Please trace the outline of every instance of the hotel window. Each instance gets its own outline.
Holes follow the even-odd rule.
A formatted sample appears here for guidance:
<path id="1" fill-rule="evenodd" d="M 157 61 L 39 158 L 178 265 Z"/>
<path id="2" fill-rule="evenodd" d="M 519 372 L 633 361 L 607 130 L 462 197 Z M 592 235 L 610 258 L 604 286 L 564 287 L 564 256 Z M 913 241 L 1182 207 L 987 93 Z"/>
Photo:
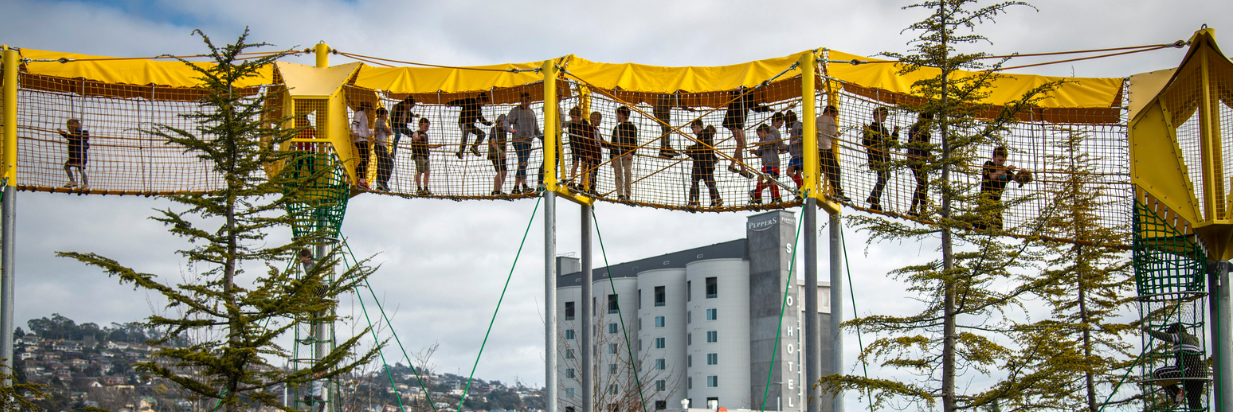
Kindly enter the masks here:
<path id="1" fill-rule="evenodd" d="M 571 379 L 574 378 L 575 378 L 575 369 L 571 368 L 568 368 L 566 371 L 566 377 Z"/>
<path id="2" fill-rule="evenodd" d="M 666 302 L 666 295 L 665 286 L 656 286 L 654 290 L 654 306 L 659 307 L 665 306 Z"/>
<path id="3" fill-rule="evenodd" d="M 706 298 L 717 298 L 717 277 L 709 277 L 705 279 Z"/>
<path id="4" fill-rule="evenodd" d="M 707 377 L 707 387 L 718 387 L 718 376 L 716 375 L 711 375 Z"/>
<path id="5" fill-rule="evenodd" d="M 718 339 L 717 338 L 717 331 L 707 331 L 707 342 L 710 343 L 716 343 Z"/>
<path id="6" fill-rule="evenodd" d="M 661 349 L 666 348 L 666 338 L 662 337 L 657 337 L 655 340 L 655 346 L 657 349 Z"/>
<path id="7" fill-rule="evenodd" d="M 655 369 L 658 370 L 664 370 L 666 367 L 666 363 L 665 359 L 661 358 L 655 360 Z"/>
<path id="8" fill-rule="evenodd" d="M 608 314 L 614 314 L 618 313 L 617 295 L 612 294 L 607 296 L 608 306 Z"/>
<path id="9" fill-rule="evenodd" d="M 659 316 L 655 317 L 655 327 L 658 328 L 664 328 L 666 324 L 666 317 L 664 316 Z"/>
<path id="10" fill-rule="evenodd" d="M 609 323 L 608 328 L 608 333 L 612 334 L 616 334 L 619 331 L 617 323 Z"/>
<path id="11" fill-rule="evenodd" d="M 565 320 L 575 320 L 575 302 L 570 301 L 565 303 Z"/>
<path id="12" fill-rule="evenodd" d="M 718 363 L 718 354 L 716 353 L 711 353 L 707 354 L 707 364 L 710 365 L 717 365 Z"/>
<path id="13" fill-rule="evenodd" d="M 711 308 L 706 310 L 706 320 L 710 321 L 715 320 L 717 320 L 717 309 L 715 308 Z"/>
<path id="14" fill-rule="evenodd" d="M 571 329 L 567 329 L 565 332 L 565 336 L 567 340 L 571 340 L 575 339 L 575 331 Z"/>

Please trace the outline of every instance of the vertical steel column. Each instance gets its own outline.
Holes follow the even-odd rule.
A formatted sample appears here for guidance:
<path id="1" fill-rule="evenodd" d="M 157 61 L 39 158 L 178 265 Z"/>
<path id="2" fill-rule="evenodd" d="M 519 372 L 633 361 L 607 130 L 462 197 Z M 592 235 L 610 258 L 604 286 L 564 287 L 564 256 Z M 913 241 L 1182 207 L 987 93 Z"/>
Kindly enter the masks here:
<path id="1" fill-rule="evenodd" d="M 14 307 L 15 215 L 16 153 L 17 149 L 16 128 L 16 114 L 18 71 L 17 51 L 6 45 L 2 47 L 3 53 L 3 177 L 5 181 L 0 222 L 2 232 L 0 240 L 0 278 L 0 355 L 4 360 L 5 371 L 10 374 L 13 370 L 13 347 L 14 335 L 13 312 Z M 12 385 L 11 379 L 6 379 L 4 385 Z"/>
<path id="2" fill-rule="evenodd" d="M 582 270 L 581 277 L 582 291 L 581 304 L 581 313 L 578 319 L 582 319 L 580 328 L 582 337 L 580 347 L 582 363 L 581 371 L 582 397 L 582 406 L 580 412 L 595 412 L 594 403 L 593 376 L 596 372 L 594 366 L 593 347 L 592 349 L 594 321 L 593 315 L 595 311 L 593 299 L 593 285 L 591 247 L 591 214 L 592 206 L 584 204 L 581 208 L 580 224 L 581 234 L 581 248 L 580 253 Z"/>
<path id="3" fill-rule="evenodd" d="M 832 357 L 832 367 L 831 374 L 838 374 L 843 372 L 843 336 L 840 324 L 843 320 L 843 257 L 841 234 L 841 222 L 839 213 L 831 213 L 829 225 L 830 233 L 830 294 Z M 841 390 L 832 400 L 832 410 L 836 412 L 844 411 L 844 396 Z"/>
<path id="4" fill-rule="evenodd" d="M 1233 412 L 1233 362 L 1233 349 L 1230 337 L 1233 336 L 1232 326 L 1230 294 L 1230 268 L 1233 264 L 1227 261 L 1209 262 L 1209 309 L 1211 313 L 1210 331 L 1212 339 L 1212 348 L 1214 377 L 1211 389 L 1213 410 L 1220 412 Z"/>
<path id="5" fill-rule="evenodd" d="M 556 193 L 551 191 L 543 191 L 543 199 L 545 204 L 544 213 L 544 237 L 545 247 L 544 254 L 545 276 L 545 312 L 546 316 L 545 343 L 546 347 L 545 384 L 546 391 L 545 412 L 557 412 L 557 333 L 556 272 L 555 203 Z"/>
<path id="6" fill-rule="evenodd" d="M 557 195 L 554 191 L 556 183 L 555 165 L 551 160 L 555 154 L 555 141 L 557 137 L 556 68 L 554 60 L 546 60 L 541 70 L 544 76 L 544 130 L 544 184 L 548 189 L 543 192 L 545 205 L 544 214 L 544 237 L 545 247 L 544 254 L 545 276 L 545 385 L 546 391 L 545 412 L 557 412 L 558 400 L 557 342 L 556 265 L 555 199 Z"/>
<path id="7" fill-rule="evenodd" d="M 327 326 L 330 333 L 333 329 L 333 322 L 320 321 L 315 325 L 313 337 L 314 351 L 314 363 L 319 363 L 330 351 L 329 343 L 331 339 L 331 334 L 327 332 Z M 321 243 L 315 245 L 315 252 L 316 260 L 313 262 L 314 268 L 327 260 L 328 249 L 323 238 Z M 321 401 L 326 403 L 328 410 L 337 410 L 335 406 L 330 403 L 332 391 L 326 389 L 326 385 L 323 384 L 321 393 L 315 394 L 322 397 Z M 326 224 L 318 220 L 317 225 L 318 231 Z"/>
<path id="8" fill-rule="evenodd" d="M 818 306 L 817 226 L 816 217 L 816 199 L 811 196 L 805 199 L 803 230 L 804 237 L 804 274 L 805 312 L 804 316 L 805 360 L 805 380 L 800 386 L 806 391 L 806 412 L 819 412 L 822 399 L 813 387 L 821 377 L 821 337 L 819 333 Z"/>

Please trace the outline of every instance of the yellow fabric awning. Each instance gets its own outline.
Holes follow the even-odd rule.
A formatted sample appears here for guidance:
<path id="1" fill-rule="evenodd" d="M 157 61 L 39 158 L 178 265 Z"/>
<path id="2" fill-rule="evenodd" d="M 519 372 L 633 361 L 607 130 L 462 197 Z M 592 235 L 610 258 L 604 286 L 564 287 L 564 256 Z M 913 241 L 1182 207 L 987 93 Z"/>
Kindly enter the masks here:
<path id="1" fill-rule="evenodd" d="M 670 67 L 628 63 L 609 63 L 595 62 L 571 55 L 558 59 L 571 75 L 603 89 L 655 93 L 724 91 L 743 86 L 754 86 L 790 68 L 799 58 L 799 53 L 733 65 Z M 541 61 L 465 67 L 377 67 L 362 65 L 353 85 L 396 94 L 465 93 L 522 86 L 542 81 L 542 75 L 533 71 L 513 72 L 509 70 L 532 70 L 542 67 Z M 21 56 L 32 59 L 79 59 L 71 63 L 48 62 L 30 62 L 26 66 L 29 73 L 64 78 L 84 78 L 107 83 L 180 87 L 195 87 L 197 73 L 175 60 L 116 59 L 80 54 L 24 49 Z M 1119 105 L 1123 78 L 1064 78 L 1019 74 L 1008 74 L 999 80 L 984 103 L 999 105 L 1012 101 L 1025 91 L 1050 81 L 1063 80 L 1068 81 L 1039 105 L 1045 108 L 1107 108 Z M 847 83 L 902 94 L 911 94 L 911 84 L 916 80 L 936 74 L 936 69 L 923 69 L 907 75 L 900 75 L 896 63 L 877 63 L 856 65 L 833 63 L 828 66 L 828 75 Z M 272 83 L 272 70 L 266 68 L 259 77 L 247 79 L 241 87 Z M 837 51 L 829 51 L 830 60 L 877 60 Z M 800 74 L 793 70 L 779 79 L 787 80 Z M 970 71 L 958 75 L 972 75 Z"/>
<path id="2" fill-rule="evenodd" d="M 1120 105 L 1119 95 L 1123 84 L 1123 78 L 1058 77 L 1021 74 L 1005 74 L 1002 78 L 995 81 L 989 95 L 981 103 L 999 105 L 1014 101 L 1029 90 L 1049 82 L 1062 81 L 1066 82 L 1049 96 L 1038 103 L 1041 108 L 1108 108 Z M 856 84 L 864 87 L 880 89 L 896 93 L 911 94 L 911 86 L 915 81 L 939 76 L 940 70 L 932 68 L 922 68 L 906 75 L 899 74 L 901 67 L 893 63 L 874 63 L 854 65 L 843 63 L 830 63 L 827 68 L 829 75 L 842 81 Z M 829 54 L 829 60 L 886 62 L 886 60 L 873 59 L 832 50 Z M 959 71 L 957 76 L 972 76 L 977 72 Z"/>
<path id="3" fill-rule="evenodd" d="M 20 52 L 21 57 L 36 60 L 65 58 L 75 60 L 67 63 L 53 62 L 30 62 L 25 65 L 27 73 L 73 79 L 80 78 L 114 84 L 147 85 L 187 88 L 196 87 L 200 82 L 196 79 L 201 75 L 178 60 L 121 59 L 90 55 L 28 49 L 22 48 Z M 237 87 L 249 87 L 272 83 L 272 68 L 267 66 L 261 69 L 258 76 L 246 79 L 235 85 Z M 213 64 L 206 61 L 194 64 L 207 67 Z"/>

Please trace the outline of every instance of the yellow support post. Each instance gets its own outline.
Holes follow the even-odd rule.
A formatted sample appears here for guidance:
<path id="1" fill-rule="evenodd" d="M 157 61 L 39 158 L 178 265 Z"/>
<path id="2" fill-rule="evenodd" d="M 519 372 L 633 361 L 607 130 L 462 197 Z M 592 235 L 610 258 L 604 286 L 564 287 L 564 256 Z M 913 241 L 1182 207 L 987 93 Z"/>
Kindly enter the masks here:
<path id="1" fill-rule="evenodd" d="M 545 60 L 542 68 L 544 89 L 543 109 L 544 117 L 543 133 L 544 153 L 544 185 L 546 190 L 555 192 L 557 188 L 557 174 L 556 170 L 557 164 L 556 159 L 557 155 L 558 123 L 559 116 L 558 111 L 556 82 L 557 74 L 556 60 Z"/>
<path id="2" fill-rule="evenodd" d="M 3 158 L 3 172 L 0 177 L 6 180 L 8 186 L 16 186 L 17 139 L 16 128 L 18 74 L 19 70 L 18 63 L 18 52 L 6 45 L 0 46 L 3 51 L 3 122 L 4 126 L 2 154 Z"/>
<path id="3" fill-rule="evenodd" d="M 323 42 L 319 42 L 314 48 L 316 60 L 316 67 L 324 68 L 329 66 L 329 55 L 330 49 L 328 45 Z"/>
<path id="4" fill-rule="evenodd" d="M 1209 70 L 1209 51 L 1205 48 L 1200 50 L 1200 58 L 1202 94 L 1200 109 L 1201 157 L 1202 161 L 1204 193 L 1203 199 L 1205 220 L 1210 221 L 1227 220 L 1224 199 L 1225 190 L 1223 177 L 1222 148 L 1218 133 L 1220 118 L 1213 113 L 1213 100 L 1217 98 L 1213 95 Z"/>
<path id="5" fill-rule="evenodd" d="M 804 170 L 802 196 L 817 199 L 823 198 L 818 195 L 819 181 L 818 177 L 819 161 L 817 140 L 815 72 L 815 64 L 816 58 L 815 51 L 810 50 L 802 54 L 798 64 L 802 73 L 802 113 L 800 117 L 803 123 L 803 154 Z"/>

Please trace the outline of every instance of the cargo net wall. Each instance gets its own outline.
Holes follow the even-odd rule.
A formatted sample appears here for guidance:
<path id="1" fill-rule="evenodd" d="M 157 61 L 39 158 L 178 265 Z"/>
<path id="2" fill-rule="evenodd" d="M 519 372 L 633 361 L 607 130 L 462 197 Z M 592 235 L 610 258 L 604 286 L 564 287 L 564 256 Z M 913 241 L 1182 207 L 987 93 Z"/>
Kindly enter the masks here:
<path id="1" fill-rule="evenodd" d="M 1190 235 L 1183 234 L 1164 217 L 1170 214 L 1151 199 L 1134 201 L 1135 236 L 1133 242 L 1133 261 L 1141 322 L 1147 332 L 1142 335 L 1143 354 L 1140 360 L 1140 381 L 1146 411 L 1207 410 L 1208 402 L 1206 388 L 1210 374 L 1205 344 L 1205 309 L 1207 305 L 1205 278 L 1207 271 L 1206 254 Z"/>
<path id="2" fill-rule="evenodd" d="M 196 133 L 194 121 L 180 116 L 198 110 L 196 99 L 203 95 L 201 91 L 193 89 L 107 84 L 78 79 L 69 79 L 21 73 L 19 82 L 17 116 L 18 150 L 18 189 L 25 190 L 80 193 L 146 195 L 207 191 L 221 187 L 222 180 L 209 164 L 158 137 L 142 132 L 162 124 Z M 238 91 L 247 94 L 263 93 L 263 87 Z M 73 133 L 70 120 L 79 122 L 81 133 Z M 71 180 L 65 169 L 71 167 L 74 176 Z"/>
<path id="3" fill-rule="evenodd" d="M 1050 109 L 1046 116 L 1042 110 L 1026 111 L 1002 133 L 955 156 L 964 160 L 951 171 L 951 183 L 960 192 L 951 215 L 974 230 L 1000 229 L 1011 235 L 1036 236 L 1072 242 L 1073 233 L 1054 233 L 1042 223 L 1051 215 L 1068 208 L 1069 193 L 1086 193 L 1096 196 L 1095 224 L 1108 228 L 1124 228 L 1132 213 L 1125 199 L 1131 197 L 1126 121 L 1118 108 L 1094 110 L 1076 109 Z M 934 221 L 941 206 L 939 166 L 921 167 L 941 157 L 942 147 L 938 126 L 916 127 L 921 121 L 918 113 L 910 112 L 888 103 L 903 97 L 844 83 L 831 97 L 819 92 L 818 116 L 831 104 L 837 109 L 838 134 L 833 155 L 839 168 L 827 167 L 827 153 L 820 156 L 821 185 L 825 193 L 863 211 L 928 223 Z M 1008 153 L 1004 166 L 1015 166 L 1015 179 L 1005 182 L 998 201 L 981 196 L 982 184 L 997 146 L 1005 147 Z M 865 136 L 877 128 L 890 135 L 881 152 Z M 874 112 L 885 109 L 887 116 L 880 126 L 875 124 Z M 880 173 L 886 182 L 879 188 Z M 914 134 L 921 143 L 911 143 Z"/>

